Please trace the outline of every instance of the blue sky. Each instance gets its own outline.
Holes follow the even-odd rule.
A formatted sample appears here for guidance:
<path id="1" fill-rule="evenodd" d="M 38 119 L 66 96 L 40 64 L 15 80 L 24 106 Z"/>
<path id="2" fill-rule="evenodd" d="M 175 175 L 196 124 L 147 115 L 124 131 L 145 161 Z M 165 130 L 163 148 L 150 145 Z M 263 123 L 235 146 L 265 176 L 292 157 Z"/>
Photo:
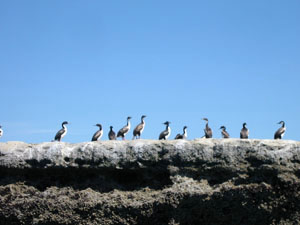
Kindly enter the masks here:
<path id="1" fill-rule="evenodd" d="M 221 138 L 219 127 L 224 124 L 232 137 L 238 137 L 243 122 L 247 122 L 251 138 L 272 138 L 280 120 L 285 120 L 287 124 L 287 131 L 285 139 L 299 140 L 300 93 L 299 89 L 300 79 L 300 0 L 241 1 L 237 0 L 195 1 L 159 0 L 145 1 L 136 0 L 94 1 L 53 0 L 49 1 L 34 0 L 22 1 L 0 1 L 0 74 L 1 96 L 0 125 L 3 125 L 4 135 L 0 141 L 13 141 L 40 142 L 52 140 L 62 121 L 66 120 L 70 122 L 69 131 L 63 141 L 70 142 L 89 141 L 96 130 L 95 123 L 103 123 L 105 133 L 102 139 L 107 140 L 108 127 L 113 124 L 115 132 L 126 124 L 126 116 L 132 116 L 133 125 L 139 123 L 141 115 L 147 115 L 143 138 L 157 139 L 159 134 L 164 128 L 163 121 L 171 120 L 172 138 L 187 124 L 190 139 L 203 136 L 204 121 L 200 118 L 207 117 L 214 132 L 214 137 Z M 127 138 L 132 137 L 132 131 Z"/>

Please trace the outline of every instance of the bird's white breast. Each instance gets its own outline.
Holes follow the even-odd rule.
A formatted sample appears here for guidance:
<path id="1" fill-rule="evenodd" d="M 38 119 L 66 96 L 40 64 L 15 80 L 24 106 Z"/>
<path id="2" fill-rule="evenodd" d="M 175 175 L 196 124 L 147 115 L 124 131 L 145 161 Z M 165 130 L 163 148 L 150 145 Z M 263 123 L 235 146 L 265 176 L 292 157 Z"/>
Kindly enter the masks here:
<path id="1" fill-rule="evenodd" d="M 62 139 L 67 133 L 67 128 L 68 127 L 64 126 L 64 131 L 61 136 Z"/>
<path id="2" fill-rule="evenodd" d="M 282 138 L 285 134 L 286 128 L 284 126 L 283 131 L 281 135 Z"/>
<path id="3" fill-rule="evenodd" d="M 168 133 L 165 138 L 167 139 L 170 135 L 171 133 L 171 129 L 172 128 L 168 127 Z"/>
<path id="4" fill-rule="evenodd" d="M 141 130 L 140 133 L 142 133 L 145 127 L 145 122 L 144 122 Z"/>
<path id="5" fill-rule="evenodd" d="M 185 131 L 183 135 L 183 138 L 186 139 L 187 137 L 187 131 Z"/>
<path id="6" fill-rule="evenodd" d="M 125 136 L 129 131 L 130 131 L 131 125 L 129 121 L 127 127 L 128 128 L 127 132 L 124 133 Z"/>
<path id="7" fill-rule="evenodd" d="M 98 140 L 102 137 L 103 133 L 103 130 L 99 131 L 99 137 L 96 139 Z"/>

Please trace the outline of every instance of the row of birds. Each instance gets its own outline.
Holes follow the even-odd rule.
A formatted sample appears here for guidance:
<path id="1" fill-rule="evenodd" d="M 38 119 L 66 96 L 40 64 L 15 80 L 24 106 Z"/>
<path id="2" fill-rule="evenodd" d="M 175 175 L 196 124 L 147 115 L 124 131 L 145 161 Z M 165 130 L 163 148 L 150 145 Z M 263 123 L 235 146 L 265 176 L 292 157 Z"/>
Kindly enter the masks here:
<path id="1" fill-rule="evenodd" d="M 127 124 L 122 128 L 118 131 L 117 135 L 113 130 L 113 126 L 110 126 L 110 130 L 108 136 L 109 140 L 116 140 L 119 136 L 125 141 L 125 137 L 131 129 L 131 125 L 130 121 L 131 117 L 127 117 Z M 133 138 L 131 139 L 136 139 L 140 138 L 145 127 L 145 120 L 146 116 L 144 114 L 141 118 L 141 123 L 137 125 L 133 131 Z M 68 124 L 67 120 L 62 123 L 62 127 L 56 134 L 54 140 L 59 142 L 67 133 L 67 129 L 66 125 Z M 162 124 L 166 125 L 165 130 L 161 132 L 159 136 L 159 140 L 167 140 L 171 133 L 170 123 L 171 122 L 167 121 Z M 284 136 L 286 129 L 284 121 L 281 121 L 277 124 L 281 124 L 281 127 L 276 131 L 274 135 L 274 139 L 280 139 Z M 100 140 L 103 135 L 103 130 L 101 124 L 96 124 L 99 128 L 92 137 L 91 141 L 96 141 Z M 240 139 L 248 139 L 249 135 L 249 130 L 246 123 L 243 123 L 243 126 L 240 132 Z M 208 138 L 212 138 L 213 134 L 212 130 L 209 126 L 207 117 L 202 119 L 207 122 L 204 131 L 205 135 L 202 137 Z M 184 126 L 183 130 L 183 134 L 177 134 L 175 139 L 187 139 L 187 126 Z M 220 126 L 221 132 L 223 138 L 230 138 L 229 134 L 226 130 L 226 126 Z M 2 125 L 0 127 L 0 138 L 3 134 Z"/>

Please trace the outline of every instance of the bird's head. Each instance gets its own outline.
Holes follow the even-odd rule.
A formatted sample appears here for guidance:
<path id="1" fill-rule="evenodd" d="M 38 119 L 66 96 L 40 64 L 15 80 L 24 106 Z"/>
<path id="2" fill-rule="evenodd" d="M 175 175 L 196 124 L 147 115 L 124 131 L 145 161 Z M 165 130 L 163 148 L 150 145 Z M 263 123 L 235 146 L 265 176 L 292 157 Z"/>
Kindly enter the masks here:
<path id="1" fill-rule="evenodd" d="M 110 126 L 110 129 L 113 129 L 113 126 Z"/>
<path id="2" fill-rule="evenodd" d="M 146 118 L 146 115 L 142 115 L 141 119 L 142 119 Z"/>
<path id="3" fill-rule="evenodd" d="M 202 120 L 203 120 L 207 122 L 208 122 L 208 119 L 206 118 L 202 118 Z"/>
<path id="4" fill-rule="evenodd" d="M 222 126 L 218 129 L 222 129 L 225 130 L 227 128 L 224 126 Z"/>
<path id="5" fill-rule="evenodd" d="M 97 127 L 102 128 L 102 125 L 101 124 L 97 124 L 94 126 L 99 126 Z"/>
<path id="6" fill-rule="evenodd" d="M 243 123 L 243 127 L 246 127 L 247 123 Z"/>
<path id="7" fill-rule="evenodd" d="M 166 122 L 162 124 L 167 125 L 168 125 L 172 122 L 166 121 Z"/>
<path id="8" fill-rule="evenodd" d="M 63 125 L 70 124 L 66 121 L 65 121 L 61 124 Z"/>
<path id="9" fill-rule="evenodd" d="M 284 121 L 280 121 L 280 122 L 277 123 L 279 124 L 284 124 L 285 122 Z"/>
<path id="10" fill-rule="evenodd" d="M 128 116 L 127 119 L 128 120 L 129 120 L 133 117 Z"/>

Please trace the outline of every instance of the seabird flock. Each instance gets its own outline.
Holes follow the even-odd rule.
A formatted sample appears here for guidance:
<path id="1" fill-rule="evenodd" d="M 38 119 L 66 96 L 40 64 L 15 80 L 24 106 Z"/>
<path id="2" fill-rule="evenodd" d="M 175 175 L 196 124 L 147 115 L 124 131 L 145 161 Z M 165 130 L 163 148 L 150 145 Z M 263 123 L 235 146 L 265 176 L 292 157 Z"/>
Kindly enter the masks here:
<path id="1" fill-rule="evenodd" d="M 127 117 L 127 124 L 122 128 L 118 131 L 117 135 L 113 130 L 113 126 L 110 126 L 110 130 L 108 134 L 109 140 L 117 140 L 118 137 L 125 141 L 125 137 L 129 132 L 131 128 L 131 122 L 130 124 L 131 117 Z M 140 139 L 145 127 L 145 120 L 146 116 L 144 114 L 141 118 L 141 123 L 138 124 L 133 131 L 133 136 L 132 140 L 136 139 Z M 54 141 L 61 141 L 63 137 L 67 134 L 67 124 L 70 124 L 66 121 L 64 121 L 61 126 L 63 127 L 57 132 L 55 136 Z M 165 121 L 167 122 L 163 123 L 167 127 L 160 134 L 158 140 L 167 140 L 171 134 L 170 121 Z M 276 131 L 274 135 L 274 139 L 282 139 L 286 131 L 285 121 L 281 121 L 277 124 L 281 124 L 281 127 Z M 90 141 L 96 141 L 100 140 L 103 135 L 103 130 L 101 124 L 95 124 L 99 129 L 95 133 Z M 202 120 L 206 121 L 206 125 L 204 130 L 204 134 L 203 138 L 212 138 L 213 132 L 211 128 L 209 127 L 207 118 L 203 118 Z M 240 139 L 248 139 L 249 135 L 249 130 L 246 126 L 247 124 L 243 122 L 243 126 L 240 132 Z M 177 134 L 174 139 L 187 139 L 187 126 L 183 126 L 183 134 Z M 220 127 L 222 138 L 230 138 L 229 134 L 226 130 L 225 125 Z M 2 127 L 0 124 L 0 139 L 3 135 Z"/>

